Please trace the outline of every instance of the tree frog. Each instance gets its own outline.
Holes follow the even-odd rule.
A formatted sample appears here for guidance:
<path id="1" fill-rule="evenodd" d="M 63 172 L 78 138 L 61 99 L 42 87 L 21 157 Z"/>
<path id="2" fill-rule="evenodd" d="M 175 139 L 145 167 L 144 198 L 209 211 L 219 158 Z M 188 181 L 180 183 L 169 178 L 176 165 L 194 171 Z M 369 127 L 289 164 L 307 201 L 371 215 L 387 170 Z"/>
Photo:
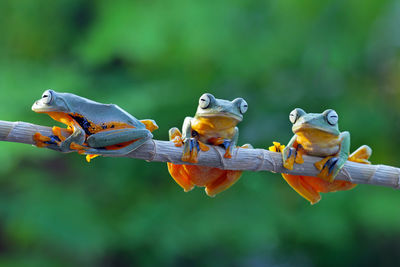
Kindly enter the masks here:
<path id="1" fill-rule="evenodd" d="M 116 105 L 112 104 L 103 104 L 69 93 L 61 93 L 50 90 L 46 90 L 40 99 L 33 104 L 32 110 L 38 113 L 46 113 L 55 120 L 60 122 L 66 124 L 71 135 L 68 137 L 63 136 L 59 127 L 53 127 L 53 136 L 44 136 L 39 133 L 35 133 L 33 137 L 37 147 L 46 147 L 63 152 L 69 152 L 76 151 L 81 154 L 86 154 L 87 161 L 101 154 L 113 155 L 120 154 L 126 154 L 140 146 L 148 140 L 152 138 L 151 132 L 159 127 L 153 120 L 139 120 L 134 117 Z"/>
<path id="2" fill-rule="evenodd" d="M 320 161 L 315 163 L 315 167 L 320 171 L 318 177 L 298 176 L 286 174 L 282 174 L 287 183 L 302 196 L 313 204 L 317 203 L 321 199 L 319 192 L 332 192 L 340 190 L 349 190 L 356 185 L 346 181 L 333 180 L 347 160 L 353 161 L 366 164 L 371 164 L 368 160 L 371 155 L 372 151 L 370 147 L 364 145 L 359 148 L 349 156 L 350 146 L 350 135 L 348 131 L 340 132 L 338 126 L 338 115 L 335 110 L 329 109 L 320 114 L 316 113 L 306 113 L 303 109 L 297 108 L 290 113 L 289 117 L 290 121 L 293 125 L 292 130 L 294 134 L 286 147 L 282 146 L 278 143 L 274 142 L 274 146 L 270 147 L 270 150 L 282 153 L 283 164 L 285 168 L 289 169 L 293 168 L 294 163 L 302 164 L 303 160 L 302 155 L 304 154 L 321 157 L 325 157 Z"/>
<path id="3" fill-rule="evenodd" d="M 239 131 L 236 126 L 243 118 L 243 114 L 247 111 L 248 106 L 245 100 L 241 98 L 237 98 L 232 101 L 217 99 L 211 94 L 205 93 L 200 97 L 198 107 L 194 117 L 186 117 L 183 124 L 182 133 L 175 127 L 170 129 L 169 134 L 170 141 L 174 142 L 176 146 L 183 146 L 183 150 L 182 161 L 193 163 L 197 163 L 198 152 L 210 150 L 208 145 L 212 145 L 221 146 L 225 148 L 224 158 L 232 158 L 232 149 L 236 146 L 238 139 Z M 169 172 L 176 182 L 187 192 L 193 189 L 195 185 L 200 186 L 205 186 L 206 195 L 214 196 L 230 187 L 240 178 L 242 171 L 223 170 L 218 168 L 194 165 L 180 165 L 167 163 Z M 247 144 L 241 147 L 246 148 L 251 147 Z"/>

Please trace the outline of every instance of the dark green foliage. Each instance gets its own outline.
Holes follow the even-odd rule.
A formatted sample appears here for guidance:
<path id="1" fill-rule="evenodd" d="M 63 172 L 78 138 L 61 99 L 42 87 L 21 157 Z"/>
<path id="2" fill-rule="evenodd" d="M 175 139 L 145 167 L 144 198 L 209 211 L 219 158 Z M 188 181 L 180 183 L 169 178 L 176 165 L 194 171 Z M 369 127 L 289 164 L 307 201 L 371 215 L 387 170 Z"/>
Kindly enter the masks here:
<path id="1" fill-rule="evenodd" d="M 31 112 L 30 105 L 48 88 L 75 93 L 100 102 L 116 103 L 140 119 L 154 118 L 160 127 L 154 138 L 166 140 L 169 127 L 180 126 L 185 116 L 194 114 L 200 94 L 209 92 L 220 98 L 232 99 L 242 96 L 249 104 L 249 110 L 240 126 L 239 144 L 251 142 L 255 147 L 268 147 L 273 140 L 287 143 L 291 135 L 288 113 L 297 106 L 309 112 L 321 112 L 329 107 L 338 111 L 341 130 L 351 131 L 352 150 L 365 143 L 373 148 L 372 162 L 399 166 L 400 128 L 400 55 L 399 44 L 400 6 L 397 0 L 345 1 L 246 0 L 202 1 L 130 1 L 37 0 L 33 1 L 2 0 L 0 4 L 0 119 L 26 121 L 51 126 L 57 124 L 47 116 Z M 60 153 L 13 143 L 0 143 L 0 265 L 25 266 L 125 266 L 129 265 L 228 266 L 322 266 L 399 265 L 400 229 L 399 192 L 388 188 L 360 186 L 351 191 L 325 195 L 319 204 L 311 206 L 291 189 L 278 174 L 246 172 L 234 187 L 212 199 L 200 189 L 185 194 L 170 177 L 165 164 L 128 159 L 97 158 L 89 165 L 81 155 Z"/>

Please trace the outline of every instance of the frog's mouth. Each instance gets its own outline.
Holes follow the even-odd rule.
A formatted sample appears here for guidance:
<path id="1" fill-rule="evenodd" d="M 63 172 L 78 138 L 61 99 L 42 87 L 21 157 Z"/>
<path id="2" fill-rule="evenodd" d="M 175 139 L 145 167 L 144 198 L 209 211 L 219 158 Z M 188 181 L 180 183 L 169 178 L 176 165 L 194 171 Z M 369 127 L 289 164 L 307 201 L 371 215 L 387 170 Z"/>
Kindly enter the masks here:
<path id="1" fill-rule="evenodd" d="M 56 109 L 55 107 L 44 104 L 42 101 L 38 100 L 36 101 L 35 101 L 31 108 L 34 112 L 41 113 L 56 111 Z"/>
<path id="2" fill-rule="evenodd" d="M 293 126 L 293 128 L 292 129 L 295 134 L 299 133 L 316 134 L 314 135 L 321 134 L 328 134 L 334 136 L 338 136 L 338 134 L 333 132 L 328 129 L 310 124 L 306 123 L 304 123 L 298 126 Z"/>
<path id="3" fill-rule="evenodd" d="M 232 119 L 238 122 L 242 121 L 242 117 L 239 116 L 232 113 L 224 112 L 219 112 L 215 114 L 211 113 L 207 113 L 197 114 L 197 117 L 214 118 L 219 118 Z"/>

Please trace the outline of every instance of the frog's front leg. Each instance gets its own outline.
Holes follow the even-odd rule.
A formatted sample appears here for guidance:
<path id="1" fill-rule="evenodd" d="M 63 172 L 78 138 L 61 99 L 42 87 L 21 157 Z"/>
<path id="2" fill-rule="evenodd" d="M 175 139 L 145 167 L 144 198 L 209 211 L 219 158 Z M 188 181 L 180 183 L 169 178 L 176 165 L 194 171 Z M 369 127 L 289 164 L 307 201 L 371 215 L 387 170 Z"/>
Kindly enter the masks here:
<path id="1" fill-rule="evenodd" d="M 65 139 L 61 137 L 60 129 L 54 128 L 53 129 L 53 133 L 54 133 L 60 138 L 61 142 L 60 144 L 59 142 L 59 147 L 61 152 L 69 152 L 75 150 L 79 150 L 84 147 L 82 146 L 85 141 L 86 137 L 86 133 L 78 123 L 74 123 L 73 125 L 70 125 L 73 131 L 71 135 Z"/>
<path id="2" fill-rule="evenodd" d="M 192 163 L 196 163 L 198 162 L 197 157 L 198 157 L 198 153 L 200 150 L 205 151 L 209 150 L 208 146 L 202 143 L 198 140 L 198 133 L 192 130 L 191 123 L 191 122 L 193 118 L 191 117 L 186 117 L 183 124 L 182 130 L 183 154 L 181 160 L 184 161 Z"/>
<path id="3" fill-rule="evenodd" d="M 319 177 L 329 182 L 333 182 L 335 178 L 347 160 L 349 156 L 350 146 L 350 135 L 347 131 L 341 133 L 339 137 L 341 141 L 340 146 L 339 152 L 333 156 L 329 156 L 318 162 L 314 164 L 317 169 L 320 170 Z"/>
<path id="4" fill-rule="evenodd" d="M 233 137 L 232 140 L 227 139 L 226 138 L 222 144 L 226 150 L 224 156 L 226 158 L 232 158 L 232 154 L 233 148 L 235 148 L 238 141 L 239 134 L 239 130 L 238 127 L 235 127 L 235 132 Z"/>
<path id="5" fill-rule="evenodd" d="M 294 135 L 289 142 L 286 147 L 282 150 L 282 154 L 283 166 L 287 169 L 292 170 L 295 162 L 299 163 L 303 163 L 303 161 L 301 155 L 302 154 L 298 154 L 297 149 L 298 146 L 297 141 L 297 135 Z"/>
<path id="6" fill-rule="evenodd" d="M 149 130 L 145 129 L 129 128 L 123 128 L 125 129 L 108 130 L 99 132 L 89 136 L 87 139 L 87 143 L 90 148 L 86 149 L 85 154 L 126 154 L 134 150 L 140 146 L 153 136 L 152 135 Z"/>

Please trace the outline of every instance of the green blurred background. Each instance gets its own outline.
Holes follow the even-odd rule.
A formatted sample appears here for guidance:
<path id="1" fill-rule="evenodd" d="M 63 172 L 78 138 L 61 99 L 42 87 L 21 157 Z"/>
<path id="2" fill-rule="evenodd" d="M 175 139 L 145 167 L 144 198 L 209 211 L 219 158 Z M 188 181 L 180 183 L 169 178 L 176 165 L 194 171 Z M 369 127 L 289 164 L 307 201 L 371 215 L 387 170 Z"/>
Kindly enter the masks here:
<path id="1" fill-rule="evenodd" d="M 200 95 L 207 91 L 223 99 L 245 98 L 250 106 L 240 127 L 239 144 L 250 142 L 256 147 L 266 148 L 275 140 L 286 144 L 292 135 L 288 114 L 296 106 L 311 112 L 321 112 L 330 107 L 340 115 L 340 129 L 352 132 L 352 150 L 363 144 L 369 144 L 374 150 L 371 161 L 400 167 L 400 2 L 396 0 L 371 0 L 305 1 L 287 0 L 155 1 L 1 0 L 0 5 L 0 120 L 20 120 L 51 126 L 56 124 L 50 117 L 32 112 L 30 106 L 47 88 L 74 93 L 100 102 L 117 104 L 138 118 L 154 118 L 160 127 L 154 134 L 156 139 L 166 140 L 169 127 L 180 126 L 185 116 L 194 114 Z M 246 172 L 234 187 L 214 198 L 208 198 L 200 187 L 187 194 L 170 178 L 165 164 L 131 159 L 97 158 L 89 164 L 78 154 L 64 154 L 20 144 L 1 142 L 0 150 L 0 265 L 27 266 L 277 266 L 400 266 L 400 193 L 390 188 L 362 185 L 351 191 L 323 195 L 321 202 L 313 207 L 293 191 L 278 174 L 263 172 Z"/>

